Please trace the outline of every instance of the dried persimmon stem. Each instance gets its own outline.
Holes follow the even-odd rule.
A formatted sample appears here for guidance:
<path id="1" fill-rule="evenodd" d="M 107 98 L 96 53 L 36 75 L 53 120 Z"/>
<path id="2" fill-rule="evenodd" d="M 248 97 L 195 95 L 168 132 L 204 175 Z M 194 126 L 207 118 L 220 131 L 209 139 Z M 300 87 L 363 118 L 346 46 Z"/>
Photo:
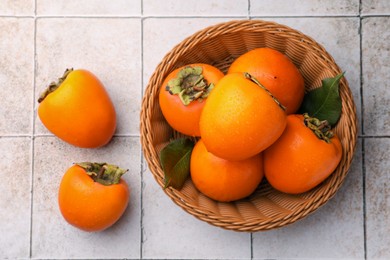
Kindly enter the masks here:
<path id="1" fill-rule="evenodd" d="M 73 71 L 73 68 L 69 68 L 71 69 L 66 69 L 62 77 L 58 78 L 58 81 L 56 82 L 54 81 L 50 83 L 48 87 L 47 87 L 43 93 L 41 93 L 38 99 L 38 103 L 41 103 L 46 97 L 48 95 L 56 90 L 65 80 L 69 74 L 70 73 Z"/>
<path id="2" fill-rule="evenodd" d="M 115 165 L 104 163 L 98 163 L 84 162 L 75 164 L 83 168 L 86 172 L 94 181 L 107 186 L 119 183 L 122 175 L 126 173 L 129 170 L 122 169 Z"/>
<path id="3" fill-rule="evenodd" d="M 331 141 L 330 140 L 334 135 L 329 124 L 327 120 L 322 120 L 322 121 L 314 117 L 311 117 L 306 113 L 303 114 L 304 118 L 304 122 L 307 127 L 311 130 L 312 130 L 315 135 L 320 139 L 326 141 L 324 142 L 330 143 Z"/>
<path id="4" fill-rule="evenodd" d="M 278 105 L 282 110 L 286 111 L 286 107 L 280 103 L 280 102 L 267 88 L 263 85 L 254 77 L 250 74 L 246 72 L 244 74 L 245 78 L 249 79 L 250 80 L 259 86 L 267 92 Z"/>

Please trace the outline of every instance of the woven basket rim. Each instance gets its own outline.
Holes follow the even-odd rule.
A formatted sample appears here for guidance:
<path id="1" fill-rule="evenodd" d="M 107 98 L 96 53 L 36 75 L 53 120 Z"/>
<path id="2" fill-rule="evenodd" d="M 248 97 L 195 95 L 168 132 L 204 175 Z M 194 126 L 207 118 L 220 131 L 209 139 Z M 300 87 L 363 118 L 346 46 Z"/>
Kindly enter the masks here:
<path id="1" fill-rule="evenodd" d="M 156 78 L 162 75 L 166 75 L 175 68 L 166 65 L 174 64 L 181 55 L 198 43 L 213 38 L 217 34 L 228 34 L 238 30 L 251 32 L 260 28 L 268 33 L 277 34 L 288 32 L 297 37 L 292 40 L 300 44 L 304 44 L 309 45 L 315 56 L 330 65 L 330 68 L 335 75 L 340 73 L 341 71 L 331 55 L 327 52 L 325 48 L 310 37 L 290 27 L 273 22 L 260 20 L 231 20 L 233 21 L 224 22 L 209 26 L 189 36 L 172 48 L 172 50 L 165 55 L 151 76 L 144 94 L 140 116 L 141 139 L 142 149 L 151 172 L 154 178 L 161 187 L 163 187 L 163 175 L 161 167 L 159 164 L 157 151 L 153 145 L 153 130 L 150 125 L 151 112 L 150 109 L 153 105 L 153 96 L 156 92 L 156 88 L 152 89 Z M 189 203 L 181 192 L 172 188 L 163 189 L 166 194 L 179 206 L 192 215 L 201 220 L 222 228 L 237 231 L 247 231 L 251 232 L 268 230 L 284 226 L 295 222 L 312 213 L 333 197 L 342 184 L 348 171 L 356 147 L 357 137 L 357 125 L 356 108 L 347 81 L 344 76 L 340 83 L 343 88 L 343 93 L 347 98 L 349 102 L 346 109 L 351 113 L 346 115 L 351 122 L 351 126 L 347 129 L 350 137 L 348 141 L 350 144 L 349 152 L 350 156 L 344 159 L 340 168 L 342 173 L 339 179 L 335 180 L 330 189 L 326 190 L 321 196 L 317 196 L 309 203 L 303 207 L 288 214 L 259 221 L 256 217 L 251 221 L 239 221 L 220 215 L 215 215 L 213 211 Z"/>

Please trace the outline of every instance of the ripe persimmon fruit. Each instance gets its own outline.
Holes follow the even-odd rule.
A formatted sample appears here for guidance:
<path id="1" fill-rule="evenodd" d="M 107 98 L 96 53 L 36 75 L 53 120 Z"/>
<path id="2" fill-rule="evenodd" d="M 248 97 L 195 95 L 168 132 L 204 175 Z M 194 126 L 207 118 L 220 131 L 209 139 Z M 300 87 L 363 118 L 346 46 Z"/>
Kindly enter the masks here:
<path id="1" fill-rule="evenodd" d="M 337 167 L 342 157 L 342 148 L 341 143 L 337 135 L 332 132 L 326 121 L 320 121 L 307 115 L 302 115 L 292 114 L 287 117 L 287 125 L 285 130 L 279 139 L 267 149 L 264 152 L 264 170 L 265 176 L 269 183 L 276 189 L 285 193 L 296 194 L 308 191 L 315 187 L 327 178 Z"/>
<path id="2" fill-rule="evenodd" d="M 252 194 L 259 184 L 264 176 L 263 171 L 263 167 L 262 154 L 260 153 L 247 159 L 239 161 L 229 161 L 218 157 L 207 151 L 207 150 L 201 138 L 196 144 L 191 154 L 190 167 L 191 178 L 196 188 L 205 195 L 217 201 L 226 202 L 242 199 Z"/>
<path id="3" fill-rule="evenodd" d="M 201 112 L 205 104 L 205 100 L 215 85 L 224 75 L 218 68 L 207 64 L 195 63 L 184 66 L 174 70 L 166 77 L 160 88 L 159 97 L 159 104 L 164 117 L 170 126 L 177 131 L 189 136 L 200 136 L 199 124 L 199 120 Z"/>
<path id="4" fill-rule="evenodd" d="M 58 201 L 60 210 L 63 216 L 68 223 L 82 230 L 91 232 L 103 230 L 111 226 L 121 217 L 128 205 L 130 193 L 127 183 L 121 177 L 126 171 L 116 166 L 103 163 L 80 163 L 74 165 L 67 170 L 62 179 L 59 188 Z"/>
<path id="5" fill-rule="evenodd" d="M 269 48 L 256 48 L 238 57 L 231 65 L 228 70 L 228 73 L 242 72 L 246 72 L 250 74 L 254 77 L 270 91 L 286 108 L 286 113 L 289 114 L 295 113 L 299 108 L 304 96 L 304 80 L 299 70 L 287 56 L 276 50 Z"/>
<path id="6" fill-rule="evenodd" d="M 89 71 L 81 69 L 77 70 L 70 69 L 65 71 L 65 74 L 56 82 L 51 83 L 46 91 L 40 96 L 39 101 L 38 114 L 41 121 L 45 127 L 55 135 L 64 141 L 78 147 L 87 148 L 94 148 L 102 146 L 106 144 L 111 140 L 116 128 L 116 114 L 114 106 L 110 98 L 103 85 L 97 77 Z"/>
<path id="7" fill-rule="evenodd" d="M 201 137 L 208 151 L 219 157 L 228 160 L 242 160 L 253 156 L 261 152 L 272 144 L 282 133 L 286 124 L 286 114 L 279 102 L 262 86 L 254 82 L 255 81 L 249 74 L 237 73 L 232 73 L 223 77 L 217 84 L 215 88 L 211 93 L 203 109 L 200 120 L 200 127 Z"/>

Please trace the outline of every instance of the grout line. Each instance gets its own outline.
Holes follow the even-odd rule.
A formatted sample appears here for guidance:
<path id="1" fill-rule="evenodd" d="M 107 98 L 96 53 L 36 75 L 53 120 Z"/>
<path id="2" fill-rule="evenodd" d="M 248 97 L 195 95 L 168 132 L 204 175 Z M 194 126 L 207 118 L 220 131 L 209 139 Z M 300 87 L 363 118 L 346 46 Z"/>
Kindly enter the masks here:
<path id="1" fill-rule="evenodd" d="M 54 137 L 56 136 L 50 133 L 41 133 L 39 134 L 34 134 L 33 136 L 30 134 L 12 134 L 0 135 L 0 138 L 18 138 L 33 137 L 34 139 L 38 137 L 38 138 L 47 137 Z M 390 135 L 359 135 L 356 137 L 363 139 L 385 139 L 390 138 Z M 128 137 L 133 138 L 139 138 L 140 136 L 140 134 L 114 134 L 113 137 L 116 138 L 124 138 Z M 35 118 L 34 121 L 36 121 Z"/>
<path id="2" fill-rule="evenodd" d="M 364 250 L 364 259 L 367 259 L 367 215 L 366 196 L 366 175 L 365 156 L 365 139 L 363 139 L 362 142 L 362 179 L 363 185 L 362 189 L 363 203 L 363 234 L 364 242 L 363 246 Z"/>
<path id="3" fill-rule="evenodd" d="M 140 134 L 114 134 L 113 137 L 117 137 L 119 138 L 126 137 L 139 138 L 140 136 Z M 39 137 L 39 138 L 46 137 L 55 137 L 55 135 L 51 133 L 41 133 L 39 134 L 34 134 L 34 138 Z M 6 136 L 0 136 L 1 137 L 30 137 L 30 135 L 8 135 Z"/>
<path id="4" fill-rule="evenodd" d="M 142 149 L 142 145 L 140 148 L 140 176 L 141 182 L 140 201 L 140 259 L 143 259 L 143 255 L 144 227 L 143 219 L 144 213 L 143 196 L 144 190 L 144 157 Z M 144 48 L 144 19 L 142 18 L 140 20 L 141 31 L 140 38 L 140 48 L 141 48 L 140 52 L 141 52 L 140 56 L 141 62 L 140 61 L 141 67 L 141 106 L 143 101 L 144 85 L 144 54 L 143 56 Z M 143 0 L 141 0 L 141 17 L 144 17 L 143 16 Z"/>
<path id="5" fill-rule="evenodd" d="M 259 19 L 266 18 L 307 18 L 356 18 L 361 16 L 358 14 L 352 14 L 350 15 L 251 15 L 251 18 Z"/>
<path id="6" fill-rule="evenodd" d="M 344 14 L 336 15 L 338 14 L 322 15 L 260 15 L 252 15 L 250 11 L 251 6 L 249 0 L 248 1 L 248 9 L 246 15 L 182 15 L 177 15 L 173 16 L 165 15 L 148 15 L 144 16 L 143 14 L 139 15 L 33 15 L 35 16 L 27 15 L 18 15 L 20 16 L 12 15 L 0 15 L 0 18 L 58 18 L 72 18 L 76 19 L 80 18 L 84 19 L 122 19 L 131 18 L 135 19 L 150 18 L 172 18 L 174 19 L 189 18 L 248 18 L 252 17 L 253 18 L 339 18 L 360 17 L 364 18 L 377 17 L 390 17 L 390 14 L 362 14 L 364 15 L 356 14 Z"/>
<path id="7" fill-rule="evenodd" d="M 363 93 L 364 95 L 363 86 L 363 55 L 362 53 L 363 41 L 362 14 L 361 16 L 362 8 L 362 0 L 359 0 L 359 53 L 360 65 L 359 69 L 360 75 L 360 101 L 361 109 L 360 113 L 361 117 L 361 130 L 363 137 L 365 137 L 364 124 L 364 110 L 365 112 L 364 106 Z M 362 141 L 361 151 L 362 155 L 362 185 L 363 219 L 363 249 L 364 259 L 367 259 L 367 239 L 366 214 L 367 216 L 366 207 L 366 177 L 365 154 L 365 138 L 363 138 Z"/>
<path id="8" fill-rule="evenodd" d="M 3 15 L 5 14 L 1 15 L 0 13 L 0 18 L 13 18 L 17 19 L 21 18 L 19 19 L 31 18 L 35 18 L 35 16 L 31 15 Z"/>
<path id="9" fill-rule="evenodd" d="M 390 17 L 390 14 L 361 14 L 360 17 L 365 18 L 373 18 L 380 17 L 378 18 Z"/>
<path id="10" fill-rule="evenodd" d="M 360 126 L 363 137 L 365 133 L 364 128 L 364 103 L 363 98 L 364 94 L 363 87 L 363 57 L 362 53 L 363 43 L 363 37 L 362 18 L 361 14 L 362 8 L 362 0 L 359 0 L 359 54 L 360 64 L 359 68 L 360 76 L 360 101 L 361 109 L 360 113 L 361 117 L 361 122 Z M 367 259 L 366 232 L 366 198 L 365 179 L 366 181 L 365 172 L 365 141 L 363 138 L 362 143 L 361 151 L 362 157 L 362 190 L 363 224 L 363 251 L 364 259 Z"/>
<path id="11" fill-rule="evenodd" d="M 253 250 L 253 232 L 251 232 L 250 235 L 250 258 L 251 260 L 254 259 Z"/>
<path id="12" fill-rule="evenodd" d="M 386 138 L 390 138 L 390 135 L 361 135 L 363 136 L 358 136 L 358 137 L 366 139 L 377 139 Z"/>
<path id="13" fill-rule="evenodd" d="M 168 16 L 158 15 L 146 15 L 148 16 L 140 15 L 110 15 L 106 16 L 102 15 L 38 15 L 34 17 L 37 18 L 45 18 L 49 19 L 53 18 L 54 19 L 58 18 L 81 19 L 132 19 L 155 18 L 173 18 L 177 19 L 188 18 L 240 18 L 247 17 L 247 15 L 219 15 L 215 16 L 211 15 L 189 15 L 191 16 L 183 15 Z M 6 16 L 14 18 L 16 16 Z M 35 18 L 31 16 L 27 17 L 33 18 Z M 1 14 L 0 17 L 2 17 Z M 303 17 L 305 16 L 300 16 Z"/>
<path id="14" fill-rule="evenodd" d="M 36 17 L 37 11 L 37 0 L 34 0 L 34 19 L 33 54 L 33 69 L 34 73 L 33 78 L 32 109 L 32 124 L 31 147 L 31 159 L 30 192 L 30 233 L 29 256 L 30 260 L 32 258 L 33 250 L 33 208 L 34 202 L 33 204 L 34 194 L 34 176 L 35 160 L 34 156 L 35 152 L 35 105 L 36 83 L 37 61 L 36 57 L 37 53 L 36 50 L 37 28 L 37 21 Z"/>
<path id="15" fill-rule="evenodd" d="M 247 8 L 248 19 L 250 19 L 251 15 L 251 11 L 250 13 L 251 9 L 251 0 L 248 0 L 248 10 Z"/>

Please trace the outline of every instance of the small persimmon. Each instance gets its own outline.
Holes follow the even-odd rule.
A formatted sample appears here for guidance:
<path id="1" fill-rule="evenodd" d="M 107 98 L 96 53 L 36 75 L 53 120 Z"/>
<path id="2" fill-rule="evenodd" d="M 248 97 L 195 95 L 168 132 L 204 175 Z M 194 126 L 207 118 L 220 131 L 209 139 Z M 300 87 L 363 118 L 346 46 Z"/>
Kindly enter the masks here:
<path id="1" fill-rule="evenodd" d="M 207 151 L 207 150 L 201 138 L 196 144 L 192 152 L 191 157 L 190 166 L 191 178 L 196 188 L 205 195 L 214 200 L 223 202 L 227 202 L 241 199 L 246 197 L 253 193 L 263 178 L 263 166 L 262 155 L 261 153 L 247 159 L 239 161 L 229 161 L 218 157 Z"/>
<path id="2" fill-rule="evenodd" d="M 120 177 L 127 171 L 113 165 L 96 163 L 80 163 L 74 165 L 68 169 L 61 180 L 58 197 L 59 208 L 63 216 L 68 223 L 82 230 L 91 232 L 104 230 L 117 222 L 124 212 L 128 205 L 130 193 L 127 183 Z"/>
<path id="3" fill-rule="evenodd" d="M 287 56 L 276 50 L 269 48 L 256 48 L 240 56 L 233 62 L 229 68 L 228 73 L 242 72 L 246 72 L 250 74 L 254 77 L 270 91 L 286 108 L 286 113 L 289 114 L 295 113 L 299 108 L 304 96 L 304 80 L 299 70 Z"/>
<path id="4" fill-rule="evenodd" d="M 302 115 L 292 114 L 287 117 L 287 125 L 285 130 L 279 139 L 267 149 L 264 152 L 264 168 L 265 176 L 269 183 L 276 189 L 285 193 L 296 194 L 308 191 L 315 187 L 326 179 L 337 167 L 342 157 L 342 147 L 338 136 L 331 132 L 325 121 L 320 121 L 317 119 Z"/>
<path id="5" fill-rule="evenodd" d="M 116 128 L 116 114 L 114 106 L 110 98 L 103 85 L 95 75 L 88 71 L 83 69 L 77 70 L 70 69 L 65 71 L 65 74 L 56 82 L 51 83 L 47 90 L 40 96 L 39 101 L 38 114 L 41 121 L 45 127 L 55 135 L 64 141 L 78 147 L 87 148 L 94 148 L 102 146 L 106 144 L 111 140 Z"/>
<path id="6" fill-rule="evenodd" d="M 217 68 L 208 64 L 196 63 L 184 66 L 174 70 L 167 76 L 161 86 L 159 94 L 159 104 L 164 117 L 170 126 L 177 131 L 189 136 L 200 136 L 199 124 L 199 120 L 201 112 L 205 104 L 205 101 L 216 83 L 225 75 Z"/>
<path id="7" fill-rule="evenodd" d="M 251 157 L 269 147 L 282 133 L 286 124 L 286 114 L 279 102 L 265 89 L 260 85 L 256 84 L 251 76 L 247 74 L 237 73 L 232 73 L 225 76 L 219 81 L 211 94 L 210 94 L 201 114 L 200 125 L 201 136 L 208 151 L 226 160 L 242 160 Z"/>

